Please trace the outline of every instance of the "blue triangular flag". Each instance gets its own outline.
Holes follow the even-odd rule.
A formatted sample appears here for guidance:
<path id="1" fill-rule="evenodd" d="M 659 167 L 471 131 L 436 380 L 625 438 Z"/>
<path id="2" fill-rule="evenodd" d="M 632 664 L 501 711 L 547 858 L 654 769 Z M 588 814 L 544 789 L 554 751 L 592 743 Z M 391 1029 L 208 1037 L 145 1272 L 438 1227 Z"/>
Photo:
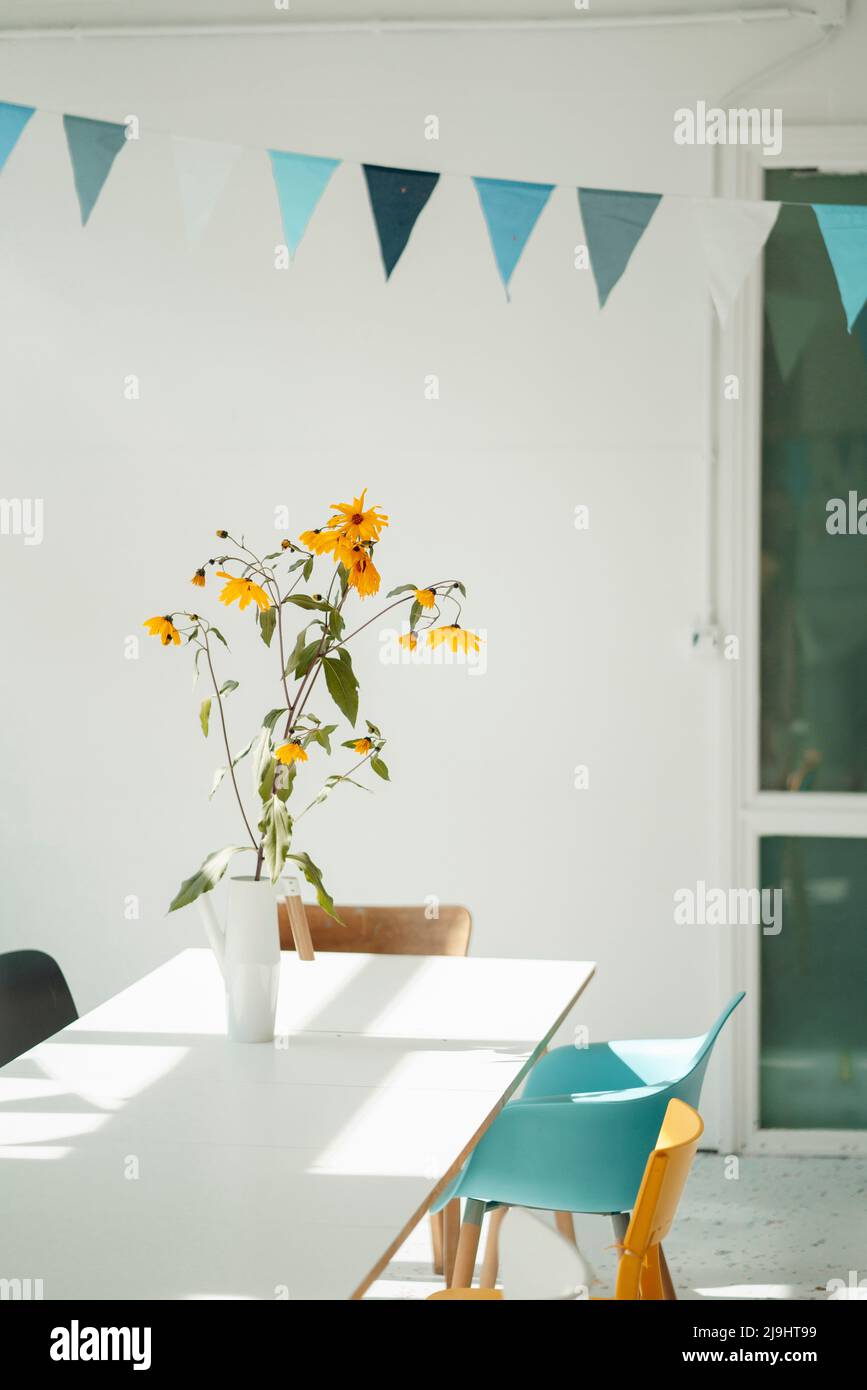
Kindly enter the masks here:
<path id="1" fill-rule="evenodd" d="M 2 102 L 0 102 L 0 170 L 1 172 L 10 154 L 14 148 L 24 128 L 34 112 L 35 108 Z"/>
<path id="2" fill-rule="evenodd" d="M 268 150 L 280 207 L 284 233 L 290 254 L 294 255 L 321 196 L 340 160 L 273 150 Z"/>
<path id="3" fill-rule="evenodd" d="M 492 246 L 502 280 L 508 294 L 509 282 L 527 241 L 555 185 L 476 177 L 472 180 L 476 187 L 488 228 Z"/>
<path id="4" fill-rule="evenodd" d="M 813 208 L 834 270 L 847 319 L 847 325 L 850 333 L 867 299 L 867 206 L 814 204 Z"/>
<path id="5" fill-rule="evenodd" d="M 125 125 L 69 115 L 64 115 L 63 120 L 73 171 L 75 187 L 80 206 L 82 226 L 86 224 L 116 157 L 126 142 Z"/>
<path id="6" fill-rule="evenodd" d="M 635 248 L 661 199 L 661 195 L 633 192 L 578 188 L 578 199 L 592 268 L 597 287 L 600 307 L 604 306 L 610 293 L 622 275 Z"/>
<path id="7" fill-rule="evenodd" d="M 438 173 L 364 164 L 363 167 L 387 280 L 397 263 L 408 241 L 416 221 L 431 195 L 439 177 Z"/>

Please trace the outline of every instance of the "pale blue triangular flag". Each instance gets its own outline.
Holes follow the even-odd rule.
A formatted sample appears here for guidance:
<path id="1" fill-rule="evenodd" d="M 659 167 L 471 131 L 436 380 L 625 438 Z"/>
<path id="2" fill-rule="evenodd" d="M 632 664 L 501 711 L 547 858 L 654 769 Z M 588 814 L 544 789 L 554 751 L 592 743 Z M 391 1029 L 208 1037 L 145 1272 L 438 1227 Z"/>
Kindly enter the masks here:
<path id="1" fill-rule="evenodd" d="M 0 171 L 2 171 L 24 128 L 34 112 L 35 108 L 8 103 L 0 102 Z"/>
<path id="2" fill-rule="evenodd" d="M 489 178 L 473 177 L 487 225 L 491 242 L 501 279 L 508 295 L 509 283 L 527 241 L 553 189 L 553 185 Z"/>
<path id="3" fill-rule="evenodd" d="M 600 307 L 604 306 L 610 293 L 621 277 L 637 244 L 646 228 L 661 199 L 661 195 L 636 192 L 578 188 L 578 199 L 592 268 L 597 287 Z"/>
<path id="4" fill-rule="evenodd" d="M 180 194 L 187 237 L 191 243 L 197 243 L 202 237 L 216 205 L 243 151 L 242 146 L 194 138 L 174 136 L 172 140 L 172 153 Z"/>
<path id="5" fill-rule="evenodd" d="M 125 125 L 69 115 L 64 115 L 63 120 L 80 208 L 82 225 L 86 224 L 114 161 L 126 141 Z"/>
<path id="6" fill-rule="evenodd" d="M 279 201 L 284 232 L 290 254 L 294 255 L 321 196 L 340 160 L 268 149 Z"/>
<path id="7" fill-rule="evenodd" d="M 847 325 L 850 333 L 867 299 L 867 206 L 812 204 L 834 270 L 847 319 Z"/>

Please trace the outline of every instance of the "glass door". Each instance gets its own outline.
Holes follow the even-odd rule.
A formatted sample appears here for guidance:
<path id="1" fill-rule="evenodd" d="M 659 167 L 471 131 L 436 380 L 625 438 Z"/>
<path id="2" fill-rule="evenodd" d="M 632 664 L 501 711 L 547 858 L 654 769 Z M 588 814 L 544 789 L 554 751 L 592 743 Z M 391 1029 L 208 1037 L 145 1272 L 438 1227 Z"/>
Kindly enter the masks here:
<path id="1" fill-rule="evenodd" d="M 867 310 L 848 334 L 834 274 L 811 207 L 784 206 L 766 247 L 764 264 L 758 645 L 758 785 L 754 801 L 754 856 L 762 887 L 782 892 L 782 930 L 761 936 L 758 967 L 758 1084 L 756 1125 L 761 1132 L 867 1131 L 867 325 Z M 867 176 L 775 169 L 767 172 L 765 197 L 790 203 L 867 203 Z M 849 807 L 843 834 L 837 808 Z"/>

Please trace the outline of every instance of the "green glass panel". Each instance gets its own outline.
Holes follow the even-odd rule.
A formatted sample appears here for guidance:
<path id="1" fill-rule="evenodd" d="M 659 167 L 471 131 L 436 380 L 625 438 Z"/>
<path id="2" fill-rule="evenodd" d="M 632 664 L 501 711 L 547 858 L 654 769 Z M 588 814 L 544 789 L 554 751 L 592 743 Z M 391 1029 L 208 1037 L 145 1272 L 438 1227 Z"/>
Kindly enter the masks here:
<path id="1" fill-rule="evenodd" d="M 763 1128 L 820 1129 L 867 1129 L 867 1007 L 865 1003 L 865 902 L 867 898 L 867 839 L 820 837 L 768 837 L 761 840 L 761 887 L 782 889 L 782 926 L 779 934 L 761 936 L 761 1074 L 760 1123 Z"/>
<path id="2" fill-rule="evenodd" d="M 761 552 L 761 788 L 767 790 L 834 792 L 867 791 L 867 534 L 831 535 L 826 527 L 830 499 L 867 499 L 867 310 L 849 335 L 831 263 L 811 207 L 783 207 L 765 252 Z M 774 170 L 767 175 L 766 197 L 788 201 L 867 204 L 867 176 L 837 176 Z"/>

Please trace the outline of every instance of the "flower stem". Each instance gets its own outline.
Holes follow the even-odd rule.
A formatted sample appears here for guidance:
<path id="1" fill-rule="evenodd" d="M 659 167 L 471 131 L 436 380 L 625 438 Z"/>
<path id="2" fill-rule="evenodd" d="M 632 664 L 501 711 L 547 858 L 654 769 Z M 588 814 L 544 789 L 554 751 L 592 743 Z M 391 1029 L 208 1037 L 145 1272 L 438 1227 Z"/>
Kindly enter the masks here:
<path id="1" fill-rule="evenodd" d="M 254 849 L 260 849 L 249 823 L 240 794 L 236 779 L 228 736 L 223 704 L 213 666 L 209 645 L 207 628 L 203 628 L 204 648 L 216 698 L 228 763 L 228 769 L 242 817 Z"/>

